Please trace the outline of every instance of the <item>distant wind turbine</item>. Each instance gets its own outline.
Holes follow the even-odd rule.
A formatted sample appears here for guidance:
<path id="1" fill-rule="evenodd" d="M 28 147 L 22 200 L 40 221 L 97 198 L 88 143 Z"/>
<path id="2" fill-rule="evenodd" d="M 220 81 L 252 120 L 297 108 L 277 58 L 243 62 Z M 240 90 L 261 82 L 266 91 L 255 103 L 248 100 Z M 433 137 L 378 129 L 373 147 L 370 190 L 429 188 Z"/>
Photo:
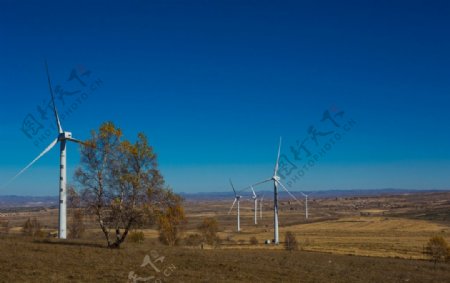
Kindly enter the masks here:
<path id="1" fill-rule="evenodd" d="M 260 219 L 262 219 L 262 215 L 263 205 L 264 194 L 263 194 L 260 200 Z"/>
<path id="2" fill-rule="evenodd" d="M 237 231 L 240 232 L 240 199 L 242 196 L 237 194 L 237 193 L 231 180 L 230 178 L 230 184 L 233 190 L 235 197 L 232 205 L 228 213 L 229 214 L 230 214 L 236 202 L 237 202 Z"/>
<path id="3" fill-rule="evenodd" d="M 67 190 L 66 175 L 67 166 L 66 168 L 66 143 L 69 141 L 84 144 L 78 140 L 73 138 L 71 132 L 64 131 L 61 125 L 55 103 L 53 91 L 49 72 L 47 62 L 45 62 L 47 76 L 49 89 L 51 96 L 55 118 L 58 134 L 55 140 L 52 141 L 48 147 L 9 181 L 8 184 L 10 183 L 22 174 L 38 160 L 48 152 L 59 142 L 60 144 L 60 167 L 59 190 L 59 214 L 58 237 L 61 239 L 66 239 L 66 228 L 67 200 L 66 194 Z"/>
<path id="4" fill-rule="evenodd" d="M 308 210 L 308 195 L 302 192 L 301 193 L 305 198 L 305 218 L 307 221 L 309 217 Z"/>
<path id="5" fill-rule="evenodd" d="M 250 187 L 251 189 L 253 194 L 252 198 L 254 202 L 254 223 L 256 226 L 257 222 L 257 196 L 252 186 Z"/>

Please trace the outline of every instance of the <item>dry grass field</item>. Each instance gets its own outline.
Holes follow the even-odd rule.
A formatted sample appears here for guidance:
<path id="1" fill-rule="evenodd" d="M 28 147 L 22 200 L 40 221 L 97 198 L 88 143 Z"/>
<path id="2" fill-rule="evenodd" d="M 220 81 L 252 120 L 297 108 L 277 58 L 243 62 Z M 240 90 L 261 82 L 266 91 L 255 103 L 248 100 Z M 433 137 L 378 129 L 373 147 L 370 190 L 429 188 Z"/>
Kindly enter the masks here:
<path id="1" fill-rule="evenodd" d="M 450 264 L 441 263 L 435 266 L 424 258 L 423 247 L 431 236 L 440 235 L 450 241 L 450 193 L 432 193 L 393 196 L 320 199 L 312 199 L 310 203 L 310 218 L 306 221 L 302 204 L 280 201 L 280 240 L 284 241 L 284 234 L 288 231 L 294 232 L 300 245 L 300 251 L 283 251 L 283 245 L 276 246 L 263 244 L 264 240 L 273 238 L 273 217 L 270 200 L 265 201 L 263 218 L 253 225 L 252 202 L 241 202 L 241 233 L 235 232 L 236 214 L 227 215 L 231 201 L 186 202 L 186 209 L 189 221 L 185 234 L 196 233 L 196 226 L 206 217 L 217 217 L 220 227 L 219 235 L 223 240 L 221 247 L 188 248 L 183 246 L 172 248 L 161 245 L 157 240 L 158 232 L 153 229 L 145 229 L 145 242 L 140 244 L 126 242 L 120 250 L 110 250 L 105 247 L 94 222 L 88 222 L 89 229 L 85 239 L 61 241 L 50 238 L 28 238 L 20 235 L 20 225 L 29 217 L 35 217 L 44 225 L 46 233 L 56 230 L 56 211 L 45 209 L 39 211 L 1 213 L 1 219 L 10 221 L 12 227 L 9 234 L 0 237 L 0 282 L 134 282 L 164 282 L 450 282 Z M 142 266 L 146 254 L 153 258 L 156 270 L 150 265 Z M 257 238 L 259 245 L 251 245 L 249 241 L 252 236 Z"/>
<path id="2" fill-rule="evenodd" d="M 19 237 L 13 238 L 1 238 L 0 245 L 1 254 L 0 261 L 0 282 L 134 282 L 128 278 L 131 271 L 141 279 L 155 277 L 145 282 L 421 282 L 450 282 L 450 270 L 447 264 L 439 264 L 435 267 L 428 261 L 338 255 L 302 251 L 262 250 L 209 249 L 207 250 L 164 247 L 152 241 L 146 241 L 141 244 L 127 244 L 118 250 L 111 250 L 85 242 L 69 241 L 63 244 L 55 240 L 36 240 Z M 164 256 L 163 261 L 153 261 L 159 272 L 148 265 L 141 267 L 146 255 L 151 255 Z"/>

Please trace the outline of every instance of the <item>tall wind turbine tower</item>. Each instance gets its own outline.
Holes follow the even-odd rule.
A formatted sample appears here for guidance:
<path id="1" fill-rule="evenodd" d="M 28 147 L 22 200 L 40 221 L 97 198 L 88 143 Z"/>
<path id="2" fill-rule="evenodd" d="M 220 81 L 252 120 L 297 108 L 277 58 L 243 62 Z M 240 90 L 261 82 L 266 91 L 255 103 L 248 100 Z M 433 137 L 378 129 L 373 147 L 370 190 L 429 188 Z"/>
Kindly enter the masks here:
<path id="1" fill-rule="evenodd" d="M 298 202 L 299 202 L 297 198 L 289 192 L 285 186 L 280 182 L 280 178 L 278 175 L 279 163 L 281 146 L 281 142 L 282 140 L 280 136 L 277 158 L 274 170 L 273 176 L 269 179 L 259 182 L 251 186 L 255 186 L 268 182 L 273 181 L 274 187 L 274 242 L 275 244 L 279 244 L 279 240 L 278 209 L 278 185 L 279 185 L 294 199 Z"/>
<path id="2" fill-rule="evenodd" d="M 70 132 L 64 131 L 61 125 L 55 103 L 53 91 L 49 72 L 47 62 L 45 62 L 47 76 L 49 89 L 52 101 L 55 120 L 58 132 L 56 139 L 40 154 L 31 162 L 23 169 L 11 179 L 10 183 L 30 167 L 38 160 L 48 152 L 59 142 L 60 144 L 60 167 L 59 190 L 59 204 L 58 237 L 61 239 L 66 239 L 67 235 L 67 223 L 66 219 L 67 211 L 67 161 L 66 163 L 67 142 L 70 141 L 78 143 L 83 144 L 82 142 L 76 139 L 72 138 L 72 133 Z"/>
<path id="3" fill-rule="evenodd" d="M 251 188 L 253 195 L 252 197 L 254 201 L 254 223 L 256 226 L 257 222 L 257 196 L 252 186 L 251 187 Z"/>

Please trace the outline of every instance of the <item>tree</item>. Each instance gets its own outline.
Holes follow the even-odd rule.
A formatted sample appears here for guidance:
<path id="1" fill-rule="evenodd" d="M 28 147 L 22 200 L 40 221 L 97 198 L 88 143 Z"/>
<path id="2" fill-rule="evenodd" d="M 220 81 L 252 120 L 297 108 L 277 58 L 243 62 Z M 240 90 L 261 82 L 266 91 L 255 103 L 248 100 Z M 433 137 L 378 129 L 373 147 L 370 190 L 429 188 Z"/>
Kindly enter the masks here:
<path id="1" fill-rule="evenodd" d="M 101 125 L 98 131 L 92 131 L 90 139 L 86 141 L 81 150 L 81 166 L 76 170 L 75 178 L 80 186 L 83 201 L 90 212 L 94 214 L 107 242 L 107 246 L 111 248 L 119 248 L 132 228 L 141 227 L 145 224 L 155 223 L 155 213 L 166 201 L 167 190 L 164 186 L 164 181 L 157 167 L 157 157 L 144 134 L 139 132 L 135 144 L 123 139 L 121 130 L 111 122 L 106 122 Z"/>
<path id="2" fill-rule="evenodd" d="M 163 207 L 158 212 L 158 220 L 159 238 L 161 242 L 167 245 L 172 246 L 178 244 L 181 238 L 184 226 L 187 222 L 183 206 L 182 205 L 182 198 L 171 191 L 169 189 L 166 193 Z"/>
<path id="3" fill-rule="evenodd" d="M 206 217 L 208 218 L 204 218 L 203 222 L 198 226 L 198 229 L 201 233 L 205 242 L 211 245 L 215 244 L 216 241 L 217 243 L 218 238 L 217 234 L 218 230 L 218 223 L 216 219 L 214 218 Z"/>
<path id="4" fill-rule="evenodd" d="M 284 246 L 285 244 L 285 249 L 290 251 L 294 250 L 298 250 L 298 244 L 294 233 L 290 231 L 287 231 L 285 235 L 285 241 Z"/>
<path id="5" fill-rule="evenodd" d="M 442 236 L 434 236 L 429 239 L 429 240 L 426 246 L 426 252 L 430 258 L 434 262 L 435 266 L 437 262 L 442 261 L 446 261 L 450 259 L 450 248 L 445 240 Z"/>
<path id="6" fill-rule="evenodd" d="M 77 239 L 82 237 L 85 231 L 84 216 L 83 207 L 82 209 L 81 199 L 79 195 L 73 187 L 68 188 L 68 205 L 71 212 L 71 216 L 68 229 L 69 231 L 69 238 Z"/>

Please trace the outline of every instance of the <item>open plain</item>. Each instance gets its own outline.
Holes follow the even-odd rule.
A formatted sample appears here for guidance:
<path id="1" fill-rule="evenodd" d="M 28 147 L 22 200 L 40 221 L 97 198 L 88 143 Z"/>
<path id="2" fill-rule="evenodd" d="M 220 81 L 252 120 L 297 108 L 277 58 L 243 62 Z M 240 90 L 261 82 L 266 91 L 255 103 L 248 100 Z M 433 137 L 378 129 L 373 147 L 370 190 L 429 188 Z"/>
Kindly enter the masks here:
<path id="1" fill-rule="evenodd" d="M 9 234 L 3 233 L 0 243 L 0 282 L 259 282 L 450 282 L 450 265 L 445 263 L 432 264 L 424 253 L 424 247 L 431 236 L 440 235 L 450 241 L 450 192 L 383 196 L 332 198 L 312 198 L 310 202 L 310 218 L 306 220 L 302 203 L 280 200 L 280 233 L 282 243 L 278 246 L 264 244 L 264 240 L 273 238 L 273 217 L 270 199 L 264 200 L 262 220 L 258 212 L 258 225 L 253 224 L 252 203 L 243 201 L 241 205 L 241 219 L 242 231 L 237 234 L 235 211 L 228 215 L 230 200 L 206 201 L 187 200 L 185 204 L 188 221 L 185 230 L 185 236 L 197 232 L 197 226 L 206 216 L 218 219 L 221 242 L 219 246 L 188 247 L 184 246 L 168 247 L 159 243 L 157 230 L 153 226 L 143 230 L 145 237 L 144 243 L 127 242 L 118 250 L 107 249 L 93 218 L 87 221 L 88 230 L 82 239 L 61 241 L 47 236 L 31 238 L 21 235 L 21 226 L 28 217 L 36 217 L 43 225 L 45 233 L 50 235 L 56 230 L 57 210 L 49 208 L 2 212 L 1 220 L 10 222 Z M 286 231 L 295 233 L 299 246 L 299 251 L 285 251 L 283 243 Z M 155 267 L 144 264 L 146 256 L 151 255 L 160 260 L 154 262 Z M 250 244 L 250 237 L 258 239 L 258 244 Z"/>

